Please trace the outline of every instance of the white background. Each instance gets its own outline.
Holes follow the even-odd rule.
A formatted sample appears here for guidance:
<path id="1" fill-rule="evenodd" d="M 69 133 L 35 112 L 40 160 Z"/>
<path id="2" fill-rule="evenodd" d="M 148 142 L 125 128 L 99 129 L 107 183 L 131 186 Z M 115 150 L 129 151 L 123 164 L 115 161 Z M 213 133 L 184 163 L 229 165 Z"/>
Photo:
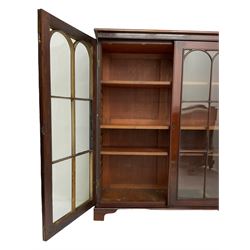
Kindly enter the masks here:
<path id="1" fill-rule="evenodd" d="M 1 202 L 0 211 L 0 249 L 6 250 L 13 249 L 38 250 L 43 249 L 66 249 L 70 250 L 81 249 L 149 249 L 153 250 L 164 249 L 200 250 L 241 249 L 250 249 L 249 236 L 250 213 L 249 190 L 250 169 L 249 156 L 250 106 L 248 89 L 250 68 L 249 57 L 250 38 L 249 33 L 249 8 L 246 1 L 207 1 L 160 1 L 156 0 L 150 1 L 113 1 L 107 0 L 99 1 L 13 1 L 9 0 L 0 4 L 1 37 L 0 56 L 1 65 L 0 76 L 1 91 L 0 106 L 1 110 L 0 135 L 1 154 L 0 191 Z M 187 30 L 220 30 L 220 157 L 220 211 L 181 211 L 119 210 L 116 214 L 106 216 L 105 222 L 94 222 L 92 209 L 47 242 L 42 242 L 40 164 L 39 113 L 37 30 L 37 8 L 42 8 L 90 35 L 94 36 L 93 27 L 174 29 Z"/>

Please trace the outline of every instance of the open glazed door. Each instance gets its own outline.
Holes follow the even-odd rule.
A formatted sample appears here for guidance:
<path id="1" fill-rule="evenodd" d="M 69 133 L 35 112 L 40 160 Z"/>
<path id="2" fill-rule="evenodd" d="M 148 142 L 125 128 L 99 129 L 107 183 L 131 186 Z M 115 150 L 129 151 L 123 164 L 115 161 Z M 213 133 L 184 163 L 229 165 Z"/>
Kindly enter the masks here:
<path id="1" fill-rule="evenodd" d="M 38 10 L 39 42 L 39 76 L 40 98 L 41 145 L 42 204 L 43 208 L 43 239 L 47 240 L 94 205 L 95 203 L 95 173 L 94 140 L 95 116 L 91 114 L 95 111 L 95 103 L 93 102 L 95 94 L 96 40 L 78 30 L 46 12 L 42 10 Z"/>

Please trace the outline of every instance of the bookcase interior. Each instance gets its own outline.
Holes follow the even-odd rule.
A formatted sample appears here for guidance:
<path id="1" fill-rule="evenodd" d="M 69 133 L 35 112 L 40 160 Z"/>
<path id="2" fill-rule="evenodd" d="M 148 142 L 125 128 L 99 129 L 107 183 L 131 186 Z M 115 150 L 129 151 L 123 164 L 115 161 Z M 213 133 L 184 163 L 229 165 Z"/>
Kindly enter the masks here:
<path id="1" fill-rule="evenodd" d="M 168 176 L 169 130 L 172 87 L 173 55 L 173 43 L 108 43 L 102 42 L 101 89 L 101 182 L 101 203 L 123 206 L 136 207 L 144 206 L 153 207 L 166 207 Z"/>

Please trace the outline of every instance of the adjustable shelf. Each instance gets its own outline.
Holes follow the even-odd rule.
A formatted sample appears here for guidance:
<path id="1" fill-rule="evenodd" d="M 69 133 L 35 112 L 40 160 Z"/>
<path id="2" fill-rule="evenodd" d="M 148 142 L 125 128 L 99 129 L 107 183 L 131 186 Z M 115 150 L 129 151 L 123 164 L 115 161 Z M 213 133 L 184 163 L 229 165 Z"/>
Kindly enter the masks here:
<path id="1" fill-rule="evenodd" d="M 219 156 L 219 152 L 217 151 L 212 151 L 208 153 L 208 156 L 218 157 Z"/>
<path id="2" fill-rule="evenodd" d="M 157 87 L 155 88 L 167 87 L 171 86 L 171 82 L 169 81 L 142 81 L 120 80 L 102 80 L 101 83 L 103 86 L 118 87 Z"/>
<path id="3" fill-rule="evenodd" d="M 219 126 L 209 126 L 209 130 L 219 130 Z"/>
<path id="4" fill-rule="evenodd" d="M 206 86 L 208 85 L 208 83 L 204 81 L 203 82 L 199 81 L 201 82 L 197 81 L 183 81 L 183 85 L 188 86 L 186 85 L 197 86 L 203 86 L 201 85 Z M 218 86 L 219 84 L 219 82 L 213 82 L 215 81 L 212 82 L 213 86 L 215 85 Z"/>
<path id="5" fill-rule="evenodd" d="M 180 156 L 205 156 L 203 155 L 207 152 L 206 150 L 202 150 L 194 149 L 193 150 L 189 149 L 190 150 L 180 150 Z"/>
<path id="6" fill-rule="evenodd" d="M 207 150 L 203 149 L 190 149 L 186 150 L 182 149 L 180 151 L 180 156 L 204 156 L 207 152 Z M 211 149 L 208 153 L 208 156 L 218 156 L 218 152 L 217 151 L 213 151 Z"/>
<path id="7" fill-rule="evenodd" d="M 138 125 L 134 124 L 134 125 L 131 124 L 127 125 L 129 124 L 119 125 L 104 124 L 99 126 L 101 127 L 99 128 L 104 129 L 150 129 L 165 130 L 169 129 L 169 125 Z"/>
<path id="8" fill-rule="evenodd" d="M 109 187 L 111 189 L 130 189 L 128 190 L 135 189 L 139 189 L 141 190 L 143 189 L 150 190 L 148 189 L 153 190 L 163 190 L 163 189 L 167 190 L 167 185 L 163 185 L 149 184 L 110 184 Z"/>
<path id="9" fill-rule="evenodd" d="M 184 125 L 186 126 L 181 126 L 181 130 L 207 130 L 207 127 L 205 126 L 188 126 Z M 219 126 L 209 126 L 209 130 L 219 130 Z"/>
<path id="10" fill-rule="evenodd" d="M 165 148 L 143 148 L 125 147 L 103 147 L 101 151 L 101 155 L 124 155 L 149 156 L 168 156 L 168 150 Z"/>

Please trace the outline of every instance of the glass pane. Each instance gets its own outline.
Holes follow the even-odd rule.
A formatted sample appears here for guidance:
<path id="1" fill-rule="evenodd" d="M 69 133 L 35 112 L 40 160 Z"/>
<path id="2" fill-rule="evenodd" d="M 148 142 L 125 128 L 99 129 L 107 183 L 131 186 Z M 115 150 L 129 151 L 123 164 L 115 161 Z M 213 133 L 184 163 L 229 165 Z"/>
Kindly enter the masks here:
<path id="1" fill-rule="evenodd" d="M 81 98 L 89 98 L 90 86 L 90 64 L 89 55 L 87 49 L 84 44 L 80 43 L 78 43 L 75 50 L 75 93 L 76 97 Z"/>
<path id="2" fill-rule="evenodd" d="M 71 72 L 70 74 L 71 68 L 70 64 L 71 60 L 70 49 L 69 44 L 65 37 L 61 34 L 59 32 L 55 32 L 52 36 L 51 38 L 50 45 L 50 63 L 51 85 L 51 95 L 59 96 L 70 97 L 71 91 L 71 83 L 70 85 L 71 77 Z"/>
<path id="3" fill-rule="evenodd" d="M 208 104 L 204 103 L 182 103 L 181 118 L 181 128 L 184 129 L 190 130 L 193 129 L 199 130 L 200 129 L 206 129 L 208 124 Z"/>
<path id="4" fill-rule="evenodd" d="M 90 199 L 90 180 L 92 179 L 90 175 L 91 174 L 90 167 L 90 154 L 88 153 L 76 157 L 76 207 L 82 204 L 88 200 Z"/>
<path id="5" fill-rule="evenodd" d="M 214 59 L 213 64 L 213 70 L 212 75 L 211 98 L 212 101 L 217 101 L 218 103 L 219 99 L 219 55 L 217 54 Z"/>
<path id="6" fill-rule="evenodd" d="M 203 198 L 204 188 L 204 178 L 206 161 L 207 143 L 207 130 L 206 130 L 208 122 L 208 104 L 200 103 L 182 103 L 181 124 L 180 153 L 178 173 L 178 199 L 184 199 Z"/>
<path id="7" fill-rule="evenodd" d="M 209 133 L 209 153 L 212 153 L 210 152 L 218 154 L 219 148 L 219 131 L 217 130 L 210 130 Z"/>
<path id="8" fill-rule="evenodd" d="M 89 146 L 90 142 L 90 105 L 89 101 L 76 101 L 76 153 L 77 153 L 88 150 L 91 148 Z"/>
<path id="9" fill-rule="evenodd" d="M 72 101 L 63 99 L 55 98 L 51 98 L 51 110 L 52 132 L 52 161 L 57 160 L 71 155 L 71 102 Z"/>
<path id="10" fill-rule="evenodd" d="M 211 60 L 209 56 L 205 52 L 201 51 L 193 51 L 186 55 L 184 60 L 183 73 L 183 77 L 182 100 L 185 101 L 207 101 L 209 98 L 209 92 L 210 74 Z"/>
<path id="11" fill-rule="evenodd" d="M 66 214 L 71 211 L 71 196 L 72 192 L 71 185 L 71 159 L 70 159 L 52 165 L 52 198 L 53 218 L 53 222 L 57 221 L 60 218 Z"/>
<path id="12" fill-rule="evenodd" d="M 186 199 L 199 198 L 203 198 L 204 180 L 204 175 L 205 163 L 206 159 L 205 154 L 198 153 L 193 155 L 188 153 L 187 154 L 183 153 L 179 159 L 178 178 L 178 199 Z"/>
<path id="13" fill-rule="evenodd" d="M 217 103 L 211 103 L 210 108 L 210 113 L 209 117 L 210 121 L 209 124 L 210 122 L 209 126 L 210 124 L 210 129 L 213 129 L 218 130 L 219 122 L 219 104 Z"/>
<path id="14" fill-rule="evenodd" d="M 219 190 L 219 159 L 218 155 L 210 155 L 208 159 L 208 165 L 206 172 L 206 197 L 209 198 L 218 198 Z"/>
<path id="15" fill-rule="evenodd" d="M 198 151 L 196 150 L 203 151 L 203 152 L 207 150 L 207 131 L 205 130 L 181 130 L 180 149 L 182 151 Z"/>
<path id="16" fill-rule="evenodd" d="M 219 108 L 218 103 L 211 103 L 210 112 L 210 121 L 209 142 L 209 151 L 208 164 L 206 172 L 206 197 L 209 198 L 218 198 L 219 187 L 218 182 L 219 184 L 219 132 L 218 128 L 219 124 Z"/>

